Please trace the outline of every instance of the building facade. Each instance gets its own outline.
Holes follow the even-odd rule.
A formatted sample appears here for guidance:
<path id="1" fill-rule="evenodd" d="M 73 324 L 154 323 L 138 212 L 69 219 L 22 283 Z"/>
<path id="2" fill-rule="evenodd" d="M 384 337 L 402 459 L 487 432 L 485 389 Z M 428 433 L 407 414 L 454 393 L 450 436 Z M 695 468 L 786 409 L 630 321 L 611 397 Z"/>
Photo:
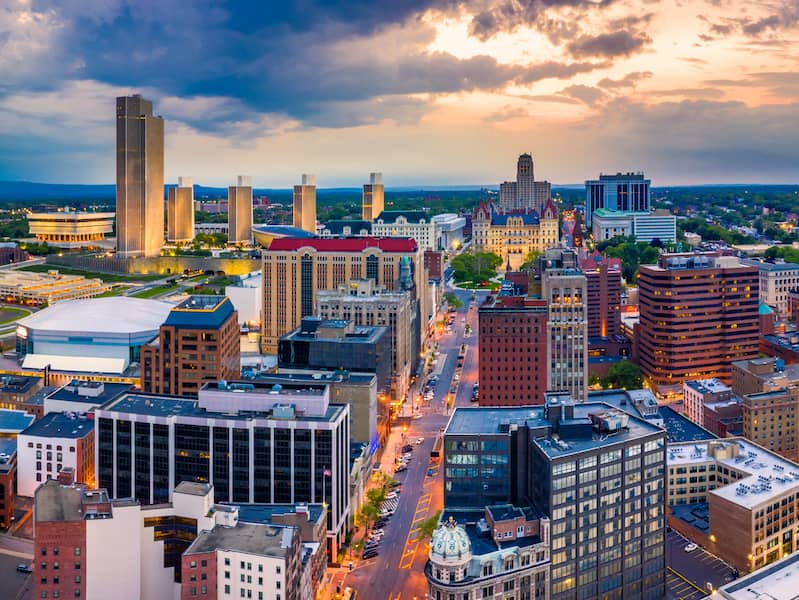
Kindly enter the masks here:
<path id="1" fill-rule="evenodd" d="M 650 212 L 650 189 L 651 181 L 644 178 L 643 172 L 634 173 L 630 172 L 611 175 L 601 174 L 597 180 L 589 180 L 585 181 L 586 193 L 586 224 L 591 227 L 594 212 L 599 209 L 607 209 L 615 211 Z"/>
<path id="2" fill-rule="evenodd" d="M 637 241 L 650 243 L 654 240 L 658 240 L 664 243 L 676 243 L 676 216 L 664 210 L 659 210 L 648 212 L 617 211 L 603 208 L 594 211 L 592 219 L 592 233 L 595 241 L 603 241 L 618 236 L 634 236 Z"/>
<path id="3" fill-rule="evenodd" d="M 551 200 L 547 200 L 541 212 L 500 213 L 493 204 L 481 202 L 475 210 L 472 217 L 472 242 L 476 252 L 491 252 L 503 258 L 503 264 L 509 264 L 512 269 L 518 269 L 531 252 L 540 253 L 557 246 L 559 238 L 558 212 Z"/>
<path id="4" fill-rule="evenodd" d="M 799 496 L 799 466 L 743 438 L 728 438 L 724 440 L 711 440 L 669 444 L 667 461 L 668 479 L 669 526 L 741 571 L 752 571 L 796 551 L 799 538 L 797 519 Z"/>
<path id="5" fill-rule="evenodd" d="M 139 256 L 158 256 L 164 241 L 164 123 L 162 117 L 153 115 L 152 102 L 137 95 L 116 98 L 116 218 L 117 254 L 124 257 Z"/>
<path id="6" fill-rule="evenodd" d="M 636 328 L 640 367 L 647 380 L 658 392 L 659 396 L 681 395 L 683 381 L 716 378 L 727 384 L 731 380 L 731 362 L 757 357 L 759 328 L 758 311 L 758 276 L 756 268 L 742 265 L 737 258 L 708 253 L 698 254 L 662 254 L 657 265 L 640 266 L 639 289 L 640 322 Z"/>
<path id="7" fill-rule="evenodd" d="M 732 388 L 735 394 L 741 396 L 799 385 L 799 366 L 785 364 L 783 359 L 772 357 L 765 357 L 732 362 Z"/>
<path id="8" fill-rule="evenodd" d="M 387 211 L 383 210 L 372 223 L 371 230 L 373 236 L 380 237 L 388 237 L 413 238 L 422 250 L 439 250 L 439 242 L 436 224 L 428 213 L 424 211 Z"/>
<path id="9" fill-rule="evenodd" d="M 543 404 L 548 382 L 547 327 L 548 312 L 545 300 L 501 294 L 496 296 L 490 295 L 478 308 L 479 352 L 479 402 L 481 406 L 517 406 L 535 404 Z"/>
<path id="10" fill-rule="evenodd" d="M 427 314 L 425 291 L 427 282 L 422 251 L 413 239 L 363 237 L 342 239 L 309 239 L 291 238 L 277 239 L 262 253 L 264 322 L 262 332 L 262 352 L 269 354 L 277 353 L 278 338 L 299 326 L 302 318 L 314 315 L 317 293 L 321 290 L 337 290 L 341 284 L 358 279 L 370 279 L 388 291 L 402 290 L 410 292 L 413 300 L 412 310 L 421 315 Z"/>
<path id="11" fill-rule="evenodd" d="M 711 403 L 728 401 L 733 397 L 732 389 L 726 384 L 716 379 L 706 379 L 702 380 L 687 381 L 683 383 L 683 398 L 684 414 L 695 423 L 704 427 L 704 406 Z"/>
<path id="12" fill-rule="evenodd" d="M 473 514 L 448 511 L 447 519 L 442 522 L 432 535 L 428 561 L 424 570 L 428 585 L 427 597 L 434 600 L 445 600 L 449 598 L 517 598 L 521 600 L 549 599 L 549 523 L 547 519 L 533 516 L 530 509 L 526 511 L 511 505 L 497 505 L 485 508 L 485 517 L 475 520 Z"/>
<path id="13" fill-rule="evenodd" d="M 196 396 L 203 384 L 209 381 L 236 379 L 240 376 L 240 349 L 238 315 L 230 300 L 224 296 L 191 296 L 172 309 L 160 329 L 157 337 L 141 348 L 141 387 L 146 392 L 184 396 Z"/>
<path id="14" fill-rule="evenodd" d="M 253 206 L 252 183 L 250 176 L 239 175 L 235 186 L 228 186 L 228 244 L 248 244 L 252 242 L 253 236 Z"/>
<path id="15" fill-rule="evenodd" d="M 454 251 L 459 249 L 463 244 L 463 231 L 466 221 L 464 217 L 453 213 L 445 213 L 433 216 L 431 220 L 435 226 L 437 235 L 436 248 L 443 251 Z"/>
<path id="16" fill-rule="evenodd" d="M 74 413 L 51 413 L 46 415 L 18 435 L 18 495 L 28 497 L 33 497 L 37 488 L 48 480 L 56 479 L 63 470 L 71 470 L 73 479 L 90 487 L 95 486 L 94 457 L 95 451 L 94 422 L 85 416 Z"/>
<path id="17" fill-rule="evenodd" d="M 195 223 L 193 179 L 189 177 L 179 177 L 177 187 L 168 188 L 167 205 L 167 241 L 184 243 L 191 242 L 195 236 Z"/>
<path id="18" fill-rule="evenodd" d="M 43 213 L 30 213 L 27 217 L 29 228 L 29 233 L 35 237 L 37 241 L 61 248 L 78 248 L 92 246 L 101 241 L 109 234 L 113 232 L 115 213 L 111 212 L 84 212 L 65 210 L 61 212 Z"/>
<path id="19" fill-rule="evenodd" d="M 597 251 L 589 253 L 583 250 L 578 253 L 579 266 L 586 278 L 587 334 L 589 338 L 603 338 L 620 333 L 621 327 L 621 260 L 605 257 Z"/>
<path id="20" fill-rule="evenodd" d="M 784 318 L 790 315 L 789 298 L 791 292 L 799 288 L 799 264 L 780 261 L 771 262 L 762 260 L 750 259 L 741 259 L 743 264 L 757 268 L 759 276 L 759 295 L 760 301 L 775 310 L 780 317 Z"/>
<path id="21" fill-rule="evenodd" d="M 799 462 L 799 386 L 789 387 L 745 395 L 742 399 L 743 435 L 747 439 L 794 462 Z"/>
<path id="22" fill-rule="evenodd" d="M 293 189 L 293 226 L 297 228 L 315 235 L 317 231 L 316 187 L 315 180 L 315 175 L 311 174 L 302 174 L 301 185 L 295 185 Z"/>
<path id="23" fill-rule="evenodd" d="M 9 437 L 0 437 L 0 529 L 7 530 L 12 525 L 15 518 L 15 506 L 17 467 L 17 439 Z"/>
<path id="24" fill-rule="evenodd" d="M 340 319 L 351 321 L 357 326 L 376 326 L 389 328 L 391 348 L 391 382 L 392 397 L 403 398 L 409 389 L 411 376 L 420 351 L 418 341 L 421 335 L 421 326 L 418 315 L 413 309 L 412 295 L 406 291 L 398 291 L 389 292 L 369 279 L 360 279 L 343 283 L 334 291 L 317 291 L 315 314 L 324 319 Z"/>
<path id="25" fill-rule="evenodd" d="M 88 278 L 78 275 L 62 275 L 54 268 L 46 273 L 27 272 L 16 270 L 9 270 L 0 272 L 0 299 L 6 302 L 34 306 L 48 305 L 65 300 L 92 298 L 111 289 L 102 279 Z"/>
<path id="26" fill-rule="evenodd" d="M 326 503 L 328 507 L 328 550 L 333 557 L 344 539 L 349 516 L 350 416 L 348 404 L 330 404 L 328 387 L 324 385 L 275 385 L 266 389 L 253 383 L 229 385 L 222 382 L 204 386 L 196 400 L 143 394 L 127 394 L 95 411 L 96 435 L 96 471 L 98 483 L 114 498 L 134 498 L 144 504 L 158 504 L 171 501 L 173 488 L 181 482 L 211 483 L 214 489 L 214 501 L 233 503 Z"/>
<path id="27" fill-rule="evenodd" d="M 370 174 L 370 183 L 363 185 L 362 200 L 362 220 L 370 223 L 376 220 L 378 216 L 384 211 L 384 186 L 382 180 L 382 173 L 378 172 L 374 172 Z"/>
<path id="28" fill-rule="evenodd" d="M 514 182 L 504 182 L 500 185 L 499 204 L 500 210 L 504 212 L 521 211 L 525 212 L 536 211 L 540 214 L 551 197 L 551 184 L 547 181 L 535 181 L 534 174 L 534 163 L 531 155 L 526 153 L 519 156 L 517 163 L 517 176 Z"/>

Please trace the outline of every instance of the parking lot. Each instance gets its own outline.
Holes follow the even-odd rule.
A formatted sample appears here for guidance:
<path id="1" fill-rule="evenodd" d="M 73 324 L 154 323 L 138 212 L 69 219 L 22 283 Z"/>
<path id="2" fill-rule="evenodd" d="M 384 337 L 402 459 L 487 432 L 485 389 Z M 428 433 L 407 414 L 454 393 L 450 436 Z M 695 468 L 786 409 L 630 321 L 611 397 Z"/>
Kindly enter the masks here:
<path id="1" fill-rule="evenodd" d="M 699 547 L 687 553 L 685 548 L 691 542 L 675 531 L 669 531 L 666 536 L 666 558 L 667 570 L 666 579 L 667 593 L 666 598 L 674 600 L 697 600 L 708 595 L 710 587 L 715 589 L 733 579 L 734 572 L 732 568 L 715 556 L 708 553 Z"/>
<path id="2" fill-rule="evenodd" d="M 16 567 L 20 563 L 30 564 L 30 560 L 23 559 L 5 554 L 0 553 L 0 582 L 0 598 L 12 600 L 19 598 L 32 598 L 33 586 L 33 579 L 31 574 L 20 573 L 16 571 Z"/>

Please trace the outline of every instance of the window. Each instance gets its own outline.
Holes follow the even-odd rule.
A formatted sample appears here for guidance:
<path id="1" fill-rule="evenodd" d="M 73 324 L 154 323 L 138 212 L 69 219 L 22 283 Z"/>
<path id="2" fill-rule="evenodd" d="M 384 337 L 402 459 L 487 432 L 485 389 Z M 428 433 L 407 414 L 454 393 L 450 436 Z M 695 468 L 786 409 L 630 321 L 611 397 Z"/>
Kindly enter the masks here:
<path id="1" fill-rule="evenodd" d="M 230 579 L 230 573 L 229 571 L 225 571 L 224 576 L 225 579 Z M 227 585 L 226 587 L 228 587 Z"/>
<path id="2" fill-rule="evenodd" d="M 80 597 L 81 595 L 80 589 L 75 589 L 74 594 L 75 597 Z"/>
<path id="3" fill-rule="evenodd" d="M 48 596 L 47 592 L 46 591 L 42 591 L 40 595 L 41 598 L 47 598 Z"/>
<path id="4" fill-rule="evenodd" d="M 58 547 L 54 547 L 53 550 L 53 555 L 58 556 L 59 554 L 59 549 Z"/>
<path id="5" fill-rule="evenodd" d="M 224 562 L 225 566 L 230 566 L 230 558 L 225 557 Z"/>
<path id="6" fill-rule="evenodd" d="M 276 574 L 281 574 L 281 568 L 280 566 L 276 566 Z"/>
<path id="7" fill-rule="evenodd" d="M 200 563 L 202 567 L 207 567 L 207 560 L 203 559 L 205 560 L 201 560 L 201 563 Z"/>
<path id="8" fill-rule="evenodd" d="M 59 564 L 57 561 L 53 563 L 53 568 L 54 570 L 58 570 L 59 568 Z"/>
<path id="9" fill-rule="evenodd" d="M 74 580 L 76 584 L 80 584 L 81 582 L 81 577 L 80 575 L 76 575 L 74 579 Z"/>
<path id="10" fill-rule="evenodd" d="M 225 584 L 224 589 L 224 593 L 229 595 L 230 593 L 230 586 L 229 584 Z"/>
<path id="11" fill-rule="evenodd" d="M 202 585 L 200 589 L 201 596 L 202 595 L 207 595 L 207 587 L 206 585 Z"/>
<path id="12" fill-rule="evenodd" d="M 242 570 L 245 569 L 245 563 L 244 561 L 240 561 L 240 567 Z"/>
<path id="13" fill-rule="evenodd" d="M 41 550 L 41 556 L 45 556 L 47 555 L 47 551 L 46 547 L 42 547 Z"/>
<path id="14" fill-rule="evenodd" d="M 75 547 L 74 550 L 74 556 L 80 556 L 81 554 L 81 548 L 79 547 Z"/>
<path id="15" fill-rule="evenodd" d="M 196 561 L 190 561 L 190 568 L 196 568 L 197 564 L 196 565 Z"/>
<path id="16" fill-rule="evenodd" d="M 81 566 L 81 564 L 80 562 L 76 562 L 74 565 L 75 570 L 80 570 Z"/>
<path id="17" fill-rule="evenodd" d="M 281 589 L 281 583 L 282 582 L 278 581 L 276 583 L 276 589 Z"/>

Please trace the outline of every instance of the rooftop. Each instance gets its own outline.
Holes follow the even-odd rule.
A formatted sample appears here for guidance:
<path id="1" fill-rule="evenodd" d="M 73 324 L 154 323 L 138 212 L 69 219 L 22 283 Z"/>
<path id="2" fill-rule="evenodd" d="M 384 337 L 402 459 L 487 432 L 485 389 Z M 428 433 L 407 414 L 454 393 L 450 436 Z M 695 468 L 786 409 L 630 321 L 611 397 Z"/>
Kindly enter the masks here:
<path id="1" fill-rule="evenodd" d="M 364 237 L 350 237 L 348 238 L 335 238 L 331 239 L 323 238 L 304 239 L 296 238 L 282 238 L 274 240 L 268 250 L 263 251 L 267 253 L 277 251 L 283 252 L 288 251 L 295 251 L 301 248 L 308 247 L 320 252 L 362 252 L 369 248 L 375 248 L 385 252 L 409 253 L 417 251 L 418 247 L 416 241 L 411 238 L 386 238 Z"/>
<path id="2" fill-rule="evenodd" d="M 739 578 L 718 588 L 719 597 L 731 600 L 793 600 L 797 598 L 797 589 L 799 589 L 799 553 L 793 553 L 780 560 Z"/>
<path id="3" fill-rule="evenodd" d="M 630 211 L 616 210 L 605 208 L 598 208 L 592 212 L 592 218 L 626 218 L 636 216 L 658 216 L 676 218 L 674 215 L 661 215 L 655 214 L 649 211 Z"/>
<path id="4" fill-rule="evenodd" d="M 21 394 L 25 393 L 42 381 L 39 377 L 16 375 L 5 375 L 0 377 L 0 393 Z"/>
<path id="5" fill-rule="evenodd" d="M 333 372 L 317 371 L 306 374 L 289 373 L 267 374 L 269 373 L 255 375 L 254 382 L 263 382 L 268 385 L 276 383 L 285 384 L 291 384 L 292 383 L 304 385 L 311 384 L 326 384 L 347 382 L 353 384 L 369 385 L 372 381 L 376 379 L 376 375 L 360 373 L 353 373 L 343 370 Z"/>
<path id="6" fill-rule="evenodd" d="M 54 478 L 44 483 L 35 491 L 34 504 L 34 513 L 36 522 L 73 521 L 111 517 L 111 505 L 106 489 L 90 490 L 79 484 L 66 486 L 60 483 Z"/>
<path id="7" fill-rule="evenodd" d="M 86 436 L 94 429 L 94 420 L 83 416 L 78 416 L 73 413 L 65 413 L 53 412 L 47 414 L 23 431 L 21 435 L 41 437 L 78 439 Z"/>
<path id="8" fill-rule="evenodd" d="M 17 451 L 17 437 L 0 437 L 0 470 L 2 470 L 2 465 L 7 464 L 10 459 Z"/>
<path id="9" fill-rule="evenodd" d="M 47 394 L 47 399 L 65 402 L 72 402 L 85 403 L 89 402 L 101 405 L 120 396 L 125 392 L 131 389 L 131 385 L 126 383 L 118 383 L 72 380 L 71 382 L 57 389 L 49 388 L 51 392 Z"/>
<path id="10" fill-rule="evenodd" d="M 233 527 L 218 525 L 211 530 L 201 532 L 184 554 L 195 554 L 216 551 L 228 551 L 239 552 L 262 556 L 283 557 L 287 556 L 297 532 L 294 527 L 264 525 L 251 523 L 240 523 Z"/>
<path id="11" fill-rule="evenodd" d="M 17 434 L 29 427 L 31 423 L 35 420 L 35 416 L 22 410 L 4 409 L 0 409 L 0 434 Z"/>
<path id="12" fill-rule="evenodd" d="M 399 211 L 384 210 L 377 217 L 376 221 L 382 221 L 385 223 L 395 223 L 399 217 L 403 217 L 410 223 L 415 223 L 417 224 L 424 220 L 428 225 L 431 221 L 431 216 L 424 211 Z"/>
<path id="13" fill-rule="evenodd" d="M 775 345 L 788 350 L 799 352 L 799 334 L 795 333 L 789 334 L 772 334 L 762 335 L 763 339 Z"/>
<path id="14" fill-rule="evenodd" d="M 310 514 L 310 521 L 317 522 L 323 513 L 323 505 L 318 503 L 308 504 L 303 503 L 301 504 L 237 504 L 239 511 L 239 522 L 245 522 L 270 524 L 274 515 L 291 514 L 303 510 L 307 510 Z"/>
<path id="15" fill-rule="evenodd" d="M 709 492 L 747 509 L 772 501 L 789 492 L 799 491 L 799 466 L 743 438 L 726 438 L 722 440 L 711 440 L 669 444 L 667 460 L 668 467 L 685 465 L 714 463 L 724 465 L 743 475 L 733 483 L 716 488 Z"/>
<path id="16" fill-rule="evenodd" d="M 253 231 L 259 233 L 264 233 L 273 236 L 282 236 L 296 238 L 312 238 L 316 236 L 314 234 L 299 228 L 289 225 L 279 225 L 263 224 L 253 226 Z"/>
<path id="17" fill-rule="evenodd" d="M 181 481 L 175 488 L 175 493 L 204 497 L 212 490 L 213 486 L 208 483 L 204 483 L 188 481 Z"/>
<path id="18" fill-rule="evenodd" d="M 181 328 L 196 328 L 200 329 L 221 327 L 235 311 L 232 303 L 226 296 L 192 295 L 172 309 L 163 325 Z"/>
<path id="19" fill-rule="evenodd" d="M 350 235 L 355 235 L 364 230 L 367 232 L 371 232 L 371 222 L 365 220 L 345 219 L 339 219 L 335 220 L 329 220 L 325 223 L 324 228 L 334 235 L 344 235 L 345 228 L 349 228 Z"/>
<path id="20" fill-rule="evenodd" d="M 799 270 L 799 263 L 785 262 L 775 262 L 750 258 L 742 258 L 740 263 L 750 266 L 756 266 L 759 270 L 768 272 L 783 271 L 795 271 Z"/>
<path id="21" fill-rule="evenodd" d="M 713 394 L 731 391 L 730 387 L 719 380 L 715 378 L 707 379 L 684 382 L 684 385 L 702 394 Z"/>
<path id="22" fill-rule="evenodd" d="M 112 333 L 134 333 L 142 331 L 157 331 L 168 315 L 173 306 L 161 301 L 123 296 L 61 301 L 20 320 L 18 324 L 32 330 L 40 330 L 105 334 Z"/>
<path id="23" fill-rule="evenodd" d="M 682 414 L 667 406 L 660 406 L 659 413 L 663 421 L 664 427 L 667 432 L 667 442 L 682 442 L 699 441 L 717 439 L 714 434 L 698 425 Z"/>

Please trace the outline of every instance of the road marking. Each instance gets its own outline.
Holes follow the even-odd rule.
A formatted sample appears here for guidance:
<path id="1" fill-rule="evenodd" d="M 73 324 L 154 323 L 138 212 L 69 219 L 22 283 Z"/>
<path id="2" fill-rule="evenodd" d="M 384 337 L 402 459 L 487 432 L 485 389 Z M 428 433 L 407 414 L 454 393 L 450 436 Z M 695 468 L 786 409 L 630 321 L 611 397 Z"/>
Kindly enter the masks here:
<path id="1" fill-rule="evenodd" d="M 8 555 L 19 558 L 29 559 L 33 559 L 33 554 L 32 554 L 10 550 L 4 548 L 0 548 L 0 554 Z"/>
<path id="2" fill-rule="evenodd" d="M 671 572 L 682 580 L 690 586 L 704 595 L 706 590 L 704 590 L 675 570 L 672 567 L 668 566 L 667 571 Z"/>

